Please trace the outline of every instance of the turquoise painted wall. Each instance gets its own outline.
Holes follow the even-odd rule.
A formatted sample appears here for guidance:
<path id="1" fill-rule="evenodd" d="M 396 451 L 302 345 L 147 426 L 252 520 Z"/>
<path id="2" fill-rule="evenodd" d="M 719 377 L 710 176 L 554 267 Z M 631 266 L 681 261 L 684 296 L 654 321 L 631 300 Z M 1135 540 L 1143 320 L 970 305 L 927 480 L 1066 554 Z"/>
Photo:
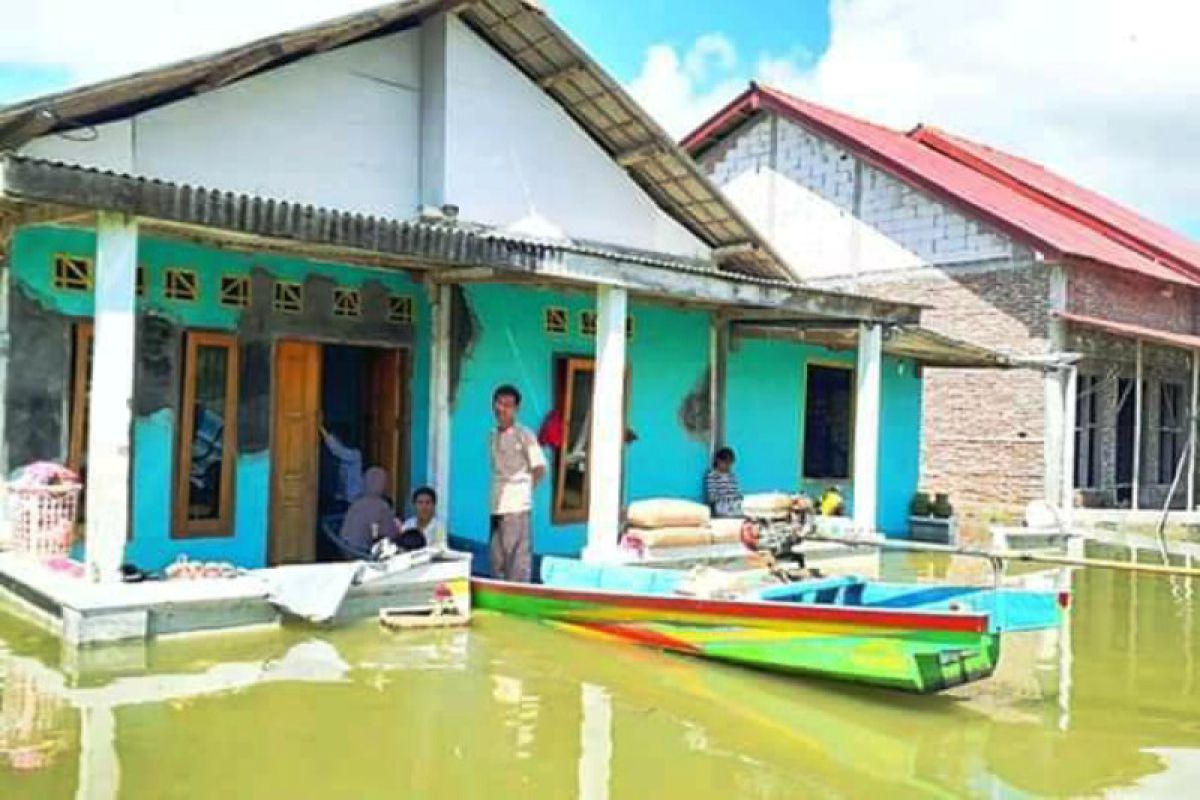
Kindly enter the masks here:
<path id="1" fill-rule="evenodd" d="M 787 341 L 738 338 L 733 342 L 727 367 L 726 400 L 726 443 L 735 449 L 738 459 L 735 469 L 745 492 L 789 491 L 801 490 L 817 497 L 831 481 L 802 479 L 801 466 L 806 391 L 805 378 L 808 363 L 855 365 L 856 354 Z M 908 506 L 918 484 L 920 451 L 921 383 L 912 362 L 885 357 L 883 368 L 881 441 L 880 446 L 880 495 L 877 525 L 890 536 L 908 535 Z M 845 494 L 849 507 L 853 509 L 853 483 L 846 480 L 834 481 Z"/>
<path id="2" fill-rule="evenodd" d="M 593 354 L 593 340 L 580 334 L 579 312 L 594 307 L 594 296 L 490 285 L 471 287 L 465 292 L 477 326 L 473 346 L 464 364 L 452 414 L 451 533 L 479 544 L 488 538 L 489 463 L 486 442 L 492 424 L 491 395 L 495 387 L 506 382 L 518 385 L 524 396 L 520 419 L 535 432 L 553 404 L 553 356 Z M 685 399 L 707 372 L 709 353 L 709 314 L 636 303 L 630 306 L 635 331 L 628 350 L 630 374 L 629 425 L 640 438 L 626 449 L 625 500 L 656 496 L 700 497 L 701 480 L 708 458 L 707 438 L 693 438 L 685 429 L 679 413 Z M 551 491 L 548 481 L 536 490 L 533 520 L 536 552 L 543 554 L 577 554 L 585 543 L 586 532 L 583 524 L 559 525 L 551 524 Z M 553 336 L 543 331 L 543 311 L 548 307 L 566 308 L 570 313 L 570 333 Z"/>
<path id="3" fill-rule="evenodd" d="M 368 281 L 377 281 L 395 293 L 413 297 L 415 313 L 411 407 L 411 481 L 414 486 L 426 483 L 429 375 L 428 306 L 423 288 L 403 273 L 262 254 L 233 252 L 170 240 L 146 239 L 139 240 L 139 263 L 146 272 L 146 297 L 138 299 L 139 310 L 152 310 L 182 327 L 213 330 L 234 330 L 239 322 L 241 311 L 216 304 L 221 275 L 249 275 L 252 269 L 262 269 L 281 279 L 303 282 L 310 275 L 328 276 L 340 286 L 359 287 Z M 265 561 L 269 506 L 270 460 L 268 452 L 241 454 L 237 460 L 234 529 L 229 537 L 171 539 L 170 528 L 177 423 L 171 410 L 162 410 L 134 420 L 134 487 L 133 534 L 127 557 L 144 568 L 159 568 L 181 554 L 196 558 L 229 560 L 247 567 L 261 566 Z M 95 246 L 94 233 L 84 230 L 37 227 L 17 231 L 10 259 L 13 278 L 45 307 L 70 317 L 90 317 L 93 312 L 92 294 L 57 290 L 52 284 L 52 257 L 60 253 L 92 258 Z M 164 273 L 169 266 L 194 270 L 200 282 L 199 302 L 174 301 L 163 298 Z"/>

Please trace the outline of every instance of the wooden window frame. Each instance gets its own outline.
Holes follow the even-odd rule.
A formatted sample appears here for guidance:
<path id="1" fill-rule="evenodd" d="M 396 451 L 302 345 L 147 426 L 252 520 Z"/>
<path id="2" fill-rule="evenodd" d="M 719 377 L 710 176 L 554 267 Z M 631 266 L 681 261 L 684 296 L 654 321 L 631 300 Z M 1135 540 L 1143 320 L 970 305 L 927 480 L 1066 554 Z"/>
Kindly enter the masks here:
<path id="1" fill-rule="evenodd" d="M 411 325 L 415 318 L 415 305 L 412 297 L 405 295 L 391 295 L 388 300 L 388 321 L 395 324 Z"/>
<path id="2" fill-rule="evenodd" d="M 183 303 L 198 303 L 201 298 L 201 293 L 198 274 L 193 270 L 177 267 L 167 268 L 164 274 L 163 295 L 164 299 L 174 302 Z"/>
<path id="3" fill-rule="evenodd" d="M 362 297 L 360 292 L 357 288 L 349 287 L 334 287 L 333 294 L 332 312 L 334 316 L 341 319 L 354 319 L 362 316 Z"/>
<path id="4" fill-rule="evenodd" d="M 293 281 L 276 280 L 272 292 L 272 305 L 274 312 L 292 315 L 298 315 L 304 313 L 305 297 L 305 284 Z"/>
<path id="5" fill-rule="evenodd" d="M 51 284 L 57 291 L 72 292 L 89 292 L 94 289 L 95 281 L 95 268 L 94 259 L 82 256 L 77 256 L 66 253 L 56 253 L 52 260 Z M 77 264 L 83 266 L 83 276 L 78 282 L 74 276 L 63 277 L 60 273 L 60 266 L 66 264 Z"/>
<path id="6" fill-rule="evenodd" d="M 563 370 L 563 378 L 565 382 L 562 407 L 563 441 L 561 446 L 552 453 L 550 468 L 554 470 L 551 504 L 551 522 L 556 525 L 584 523 L 589 519 L 590 487 L 585 481 L 583 493 L 583 507 L 578 510 L 563 509 L 562 500 L 565 484 L 565 462 L 563 457 L 569 445 L 569 419 L 574 402 L 573 375 L 577 370 L 585 368 L 593 373 L 593 388 L 595 384 L 596 360 L 593 355 L 555 354 L 552 359 L 552 385 L 556 390 L 560 364 Z M 624 409 L 624 429 L 628 431 L 628 424 L 631 389 L 630 371 L 627 367 L 625 378 Z M 587 455 L 590 475 L 591 450 L 589 446 Z"/>
<path id="7" fill-rule="evenodd" d="M 554 306 L 543 308 L 542 323 L 543 333 L 548 336 L 560 337 L 570 335 L 570 313 L 566 308 Z"/>
<path id="8" fill-rule="evenodd" d="M 83 454 L 87 447 L 86 437 L 83 433 L 88 413 L 87 389 L 88 381 L 88 356 L 94 337 L 94 324 L 90 321 L 80 321 L 73 324 L 72 380 L 71 393 L 71 414 L 67 464 L 68 468 L 78 473 L 83 461 Z"/>
<path id="9" fill-rule="evenodd" d="M 249 275 L 222 275 L 219 281 L 218 304 L 223 307 L 237 309 L 246 308 L 250 306 L 252 288 Z"/>
<path id="10" fill-rule="evenodd" d="M 802 482 L 835 481 L 849 482 L 853 480 L 855 451 L 857 391 L 856 375 L 857 369 L 854 365 L 842 362 L 829 360 L 808 360 L 804 366 L 804 379 L 801 393 L 803 399 L 801 425 L 802 438 L 800 444 L 800 470 Z M 808 434 L 808 396 L 810 381 L 810 373 L 813 367 L 825 369 L 839 369 L 850 373 L 850 432 L 847 459 L 847 475 L 843 477 L 828 476 L 824 477 L 806 475 L 805 451 Z"/>
<path id="11" fill-rule="evenodd" d="M 229 334 L 194 331 L 188 331 L 185 336 L 184 351 L 184 377 L 174 505 L 174 522 L 172 539 L 232 537 L 234 533 L 232 526 L 234 503 L 234 471 L 236 464 L 237 422 L 239 378 L 239 345 L 237 337 Z M 204 346 L 226 347 L 228 354 L 226 384 L 224 425 L 222 437 L 221 502 L 219 513 L 215 519 L 193 520 L 188 519 L 188 502 L 190 495 L 190 474 L 195 422 L 195 376 L 197 350 Z"/>

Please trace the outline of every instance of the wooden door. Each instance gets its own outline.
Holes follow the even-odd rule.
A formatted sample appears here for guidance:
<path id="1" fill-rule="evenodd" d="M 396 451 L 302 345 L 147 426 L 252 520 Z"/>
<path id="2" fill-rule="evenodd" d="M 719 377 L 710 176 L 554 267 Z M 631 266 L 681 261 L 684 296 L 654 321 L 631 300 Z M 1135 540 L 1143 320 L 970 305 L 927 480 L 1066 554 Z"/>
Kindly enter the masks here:
<path id="1" fill-rule="evenodd" d="M 408 476 L 406 424 L 407 368 L 406 352 L 400 349 L 386 350 L 372 351 L 368 364 L 366 466 L 380 466 L 388 472 L 390 489 L 397 511 L 407 508 Z"/>
<path id="2" fill-rule="evenodd" d="M 314 562 L 317 531 L 316 517 L 319 473 L 319 422 L 321 390 L 321 346 L 315 343 L 287 341 L 279 343 L 276 349 L 272 446 L 272 498 L 269 560 L 273 564 Z"/>

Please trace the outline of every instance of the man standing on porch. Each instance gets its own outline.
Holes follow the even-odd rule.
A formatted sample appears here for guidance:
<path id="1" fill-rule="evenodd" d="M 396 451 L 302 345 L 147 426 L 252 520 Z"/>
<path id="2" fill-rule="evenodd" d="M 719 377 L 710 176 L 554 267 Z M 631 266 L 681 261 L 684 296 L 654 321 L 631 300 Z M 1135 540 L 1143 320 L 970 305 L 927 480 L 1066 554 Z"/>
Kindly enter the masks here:
<path id="1" fill-rule="evenodd" d="M 530 583 L 532 570 L 531 553 L 531 522 L 532 492 L 545 474 L 546 462 L 535 435 L 515 420 L 522 400 L 520 393 L 513 385 L 502 385 L 493 392 L 493 410 L 497 426 L 490 432 L 489 445 L 492 477 L 490 506 L 491 520 L 489 551 L 492 578 Z"/>

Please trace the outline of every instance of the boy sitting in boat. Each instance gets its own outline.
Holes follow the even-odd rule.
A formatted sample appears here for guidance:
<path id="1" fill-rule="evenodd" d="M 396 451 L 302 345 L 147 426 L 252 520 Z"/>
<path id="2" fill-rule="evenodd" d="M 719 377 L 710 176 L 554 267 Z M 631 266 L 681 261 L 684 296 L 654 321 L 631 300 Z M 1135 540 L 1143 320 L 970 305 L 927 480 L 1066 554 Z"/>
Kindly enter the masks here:
<path id="1" fill-rule="evenodd" d="M 411 500 L 414 514 L 407 518 L 400 527 L 402 533 L 415 532 L 420 536 L 421 542 L 420 547 L 431 547 L 442 549 L 447 548 L 447 539 L 444 525 L 437 516 L 437 495 L 433 487 L 423 486 L 414 491 Z M 411 548 L 406 545 L 406 549 L 420 549 Z"/>

